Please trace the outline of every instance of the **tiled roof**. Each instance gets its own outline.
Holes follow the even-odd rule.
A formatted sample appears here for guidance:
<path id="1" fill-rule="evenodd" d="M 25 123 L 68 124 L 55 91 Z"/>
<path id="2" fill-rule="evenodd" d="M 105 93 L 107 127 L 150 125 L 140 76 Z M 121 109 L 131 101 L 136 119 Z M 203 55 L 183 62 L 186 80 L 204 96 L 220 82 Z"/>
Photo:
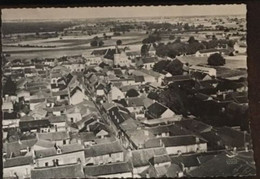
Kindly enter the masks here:
<path id="1" fill-rule="evenodd" d="M 14 167 L 18 166 L 29 165 L 33 164 L 33 157 L 31 156 L 22 156 L 18 157 L 7 159 L 3 162 L 3 167 L 6 168 Z"/>
<path id="2" fill-rule="evenodd" d="M 35 150 L 35 158 L 40 158 L 52 156 L 65 154 L 70 153 L 81 151 L 83 151 L 83 146 L 79 144 L 75 143 L 76 144 L 71 144 L 60 146 L 59 147 L 61 150 L 61 154 L 57 154 L 57 151 L 54 147 L 52 148 L 37 150 Z"/>
<path id="3" fill-rule="evenodd" d="M 150 139 L 144 144 L 146 148 L 158 147 L 164 144 L 165 147 L 180 146 L 194 145 L 197 144 L 196 137 L 197 136 L 191 135 L 186 135 L 184 136 L 165 137 L 161 137 Z M 206 143 L 206 141 L 200 138 L 199 139 L 198 143 Z"/>
<path id="4" fill-rule="evenodd" d="M 115 142 L 100 144 L 94 145 L 89 148 L 85 149 L 85 156 L 86 158 L 89 157 L 102 156 L 103 155 L 115 153 L 123 152 L 123 148 L 119 142 L 120 141 L 113 141 Z"/>
<path id="5" fill-rule="evenodd" d="M 81 164 L 72 164 L 74 165 L 69 165 L 52 167 L 39 169 L 32 169 L 31 173 L 31 177 L 32 179 L 47 178 L 82 178 L 84 177 L 84 173 L 82 172 L 82 168 Z"/>
<path id="6" fill-rule="evenodd" d="M 125 162 L 119 162 L 117 163 L 108 164 L 104 165 L 90 166 L 85 166 L 84 168 L 84 172 L 86 177 L 93 176 L 109 175 L 114 174 L 125 173 L 132 172 L 132 168 L 130 164 L 131 163 Z"/>
<path id="7" fill-rule="evenodd" d="M 59 132 L 55 132 L 41 133 L 37 133 L 37 135 L 38 139 L 42 140 L 55 141 L 64 140 L 69 139 L 69 134 L 65 131 L 61 131 Z"/>
<path id="8" fill-rule="evenodd" d="M 139 167 L 149 165 L 150 161 L 149 160 L 153 158 L 155 156 L 160 156 L 167 155 L 167 153 L 166 149 L 162 147 L 160 147 L 156 148 L 144 149 L 136 150 L 132 151 L 132 158 L 133 166 L 135 167 Z"/>

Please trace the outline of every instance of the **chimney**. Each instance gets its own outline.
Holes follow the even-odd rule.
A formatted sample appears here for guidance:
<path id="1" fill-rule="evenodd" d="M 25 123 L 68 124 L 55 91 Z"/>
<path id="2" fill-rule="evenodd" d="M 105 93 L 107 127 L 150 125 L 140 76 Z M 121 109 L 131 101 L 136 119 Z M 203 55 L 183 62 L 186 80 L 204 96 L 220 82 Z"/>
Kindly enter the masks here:
<path id="1" fill-rule="evenodd" d="M 197 144 L 201 142 L 200 141 L 199 137 L 195 136 L 197 137 L 195 139 Z"/>
<path id="2" fill-rule="evenodd" d="M 233 149 L 233 153 L 234 155 L 237 154 L 237 148 L 235 146 Z"/>
<path id="3" fill-rule="evenodd" d="M 226 98 L 226 94 L 224 92 L 223 94 L 223 100 L 227 99 Z"/>

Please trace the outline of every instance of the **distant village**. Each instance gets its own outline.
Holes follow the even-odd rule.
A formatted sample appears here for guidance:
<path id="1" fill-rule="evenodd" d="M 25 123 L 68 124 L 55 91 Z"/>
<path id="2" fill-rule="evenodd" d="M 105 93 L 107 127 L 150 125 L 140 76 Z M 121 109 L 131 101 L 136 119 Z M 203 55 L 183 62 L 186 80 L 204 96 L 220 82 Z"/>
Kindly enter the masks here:
<path id="1" fill-rule="evenodd" d="M 190 36 L 186 39 L 170 36 L 168 30 L 157 24 L 155 29 L 151 28 L 139 49 L 133 49 L 119 41 L 112 47 L 94 48 L 90 53 L 54 58 L 39 58 L 24 60 L 18 59 L 6 61 L 3 68 L 2 124 L 3 128 L 3 172 L 4 178 L 79 178 L 101 177 L 112 178 L 126 178 L 183 177 L 253 175 L 256 171 L 254 164 L 253 153 L 248 118 L 248 95 L 247 73 L 246 69 L 232 69 L 225 66 L 227 59 L 242 54 L 246 54 L 246 42 L 245 35 L 241 32 L 231 44 L 232 35 L 226 35 L 232 31 L 221 27 L 224 33 L 205 36 L 204 44 L 197 36 Z M 167 44 L 160 43 L 160 38 L 165 34 L 174 41 Z M 192 62 L 202 58 L 206 59 L 207 64 L 196 64 Z M 182 26 L 183 30 L 189 31 L 191 27 Z M 240 21 L 236 20 L 233 25 L 239 26 Z M 205 26 L 200 28 L 205 31 L 209 28 Z M 228 29 L 234 28 L 229 24 Z"/>

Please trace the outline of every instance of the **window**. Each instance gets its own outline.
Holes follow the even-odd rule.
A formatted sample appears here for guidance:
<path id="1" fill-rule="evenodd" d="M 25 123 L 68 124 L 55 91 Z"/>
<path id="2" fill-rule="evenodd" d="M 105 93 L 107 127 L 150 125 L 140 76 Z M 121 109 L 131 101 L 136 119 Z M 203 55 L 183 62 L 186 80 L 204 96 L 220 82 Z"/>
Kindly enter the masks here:
<path id="1" fill-rule="evenodd" d="M 66 144 L 66 140 L 63 140 L 63 144 Z"/>
<path id="2" fill-rule="evenodd" d="M 45 164 L 46 168 L 48 166 L 48 162 L 46 162 Z"/>
<path id="3" fill-rule="evenodd" d="M 74 121 L 72 117 L 71 119 L 71 123 L 74 123 Z"/>

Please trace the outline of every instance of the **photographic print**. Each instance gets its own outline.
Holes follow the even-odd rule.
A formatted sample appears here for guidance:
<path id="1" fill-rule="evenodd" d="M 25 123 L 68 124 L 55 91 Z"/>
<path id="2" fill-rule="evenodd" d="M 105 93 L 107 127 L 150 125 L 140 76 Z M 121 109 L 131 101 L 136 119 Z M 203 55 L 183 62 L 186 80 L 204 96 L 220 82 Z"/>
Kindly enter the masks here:
<path id="1" fill-rule="evenodd" d="M 248 95 L 246 5 L 229 5 L 138 6 L 57 8 L 30 8 L 2 9 L 2 90 L 3 178 L 29 179 L 50 178 L 158 178 L 255 176 L 256 172 L 249 119 Z"/>

